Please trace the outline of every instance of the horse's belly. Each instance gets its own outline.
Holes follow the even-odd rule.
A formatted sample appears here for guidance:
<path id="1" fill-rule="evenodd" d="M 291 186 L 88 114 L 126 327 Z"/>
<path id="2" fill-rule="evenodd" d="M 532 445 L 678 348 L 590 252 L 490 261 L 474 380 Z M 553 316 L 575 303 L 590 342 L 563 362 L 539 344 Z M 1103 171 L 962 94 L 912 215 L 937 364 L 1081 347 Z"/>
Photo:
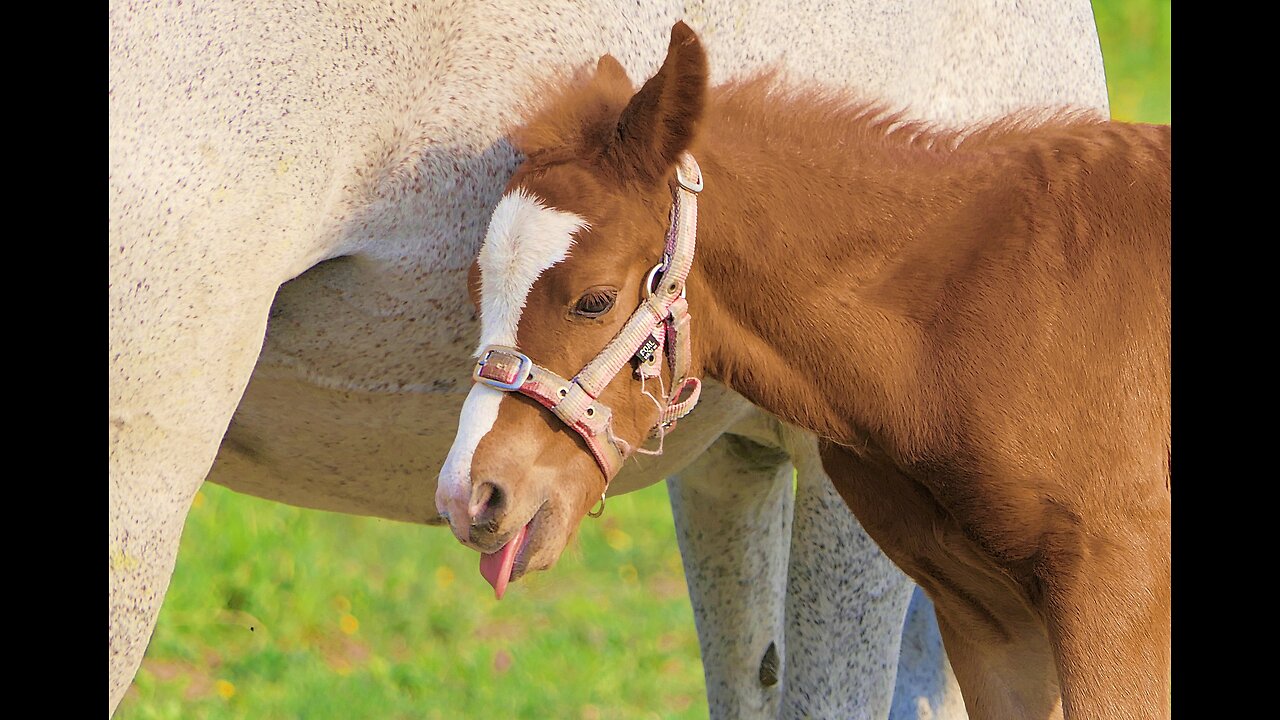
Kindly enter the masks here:
<path id="1" fill-rule="evenodd" d="M 208 479 L 241 492 L 305 507 L 423 523 L 440 522 L 435 507 L 436 479 L 457 431 L 459 412 L 468 392 L 479 325 L 465 288 L 466 270 L 429 270 L 357 257 L 328 262 L 282 287 L 274 302 L 264 347 L 247 388 L 224 437 Z M 728 427 L 754 410 L 743 398 L 711 382 L 698 408 L 665 443 L 663 456 L 629 461 L 610 489 L 616 495 L 644 487 L 682 469 Z"/>

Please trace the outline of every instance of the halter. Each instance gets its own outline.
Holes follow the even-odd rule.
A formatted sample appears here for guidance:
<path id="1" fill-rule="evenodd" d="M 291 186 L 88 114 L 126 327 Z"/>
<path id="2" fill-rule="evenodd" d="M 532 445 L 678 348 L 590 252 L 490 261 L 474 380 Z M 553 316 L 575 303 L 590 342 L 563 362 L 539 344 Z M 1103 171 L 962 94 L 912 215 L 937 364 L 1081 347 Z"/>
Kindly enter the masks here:
<path id="1" fill-rule="evenodd" d="M 661 358 L 665 355 L 672 370 L 673 383 L 669 393 L 663 393 L 659 418 L 646 436 L 662 435 L 696 406 L 701 388 L 699 379 L 687 377 L 690 361 L 688 304 L 685 298 L 685 284 L 694 256 L 697 212 L 697 195 L 703 188 L 702 173 L 692 155 L 683 153 L 676 168 L 677 182 L 663 257 L 645 276 L 642 288 L 645 297 L 615 337 L 571 379 L 564 378 L 533 361 L 514 347 L 491 344 L 482 349 L 472 375 L 472 380 L 506 392 L 518 392 L 537 401 L 583 438 L 606 478 L 599 511 L 592 511 L 593 517 L 601 514 L 608 486 L 632 448 L 612 433 L 610 407 L 596 400 L 611 380 L 633 359 L 637 364 L 635 374 L 642 381 L 657 377 L 661 382 Z M 690 393 L 686 399 L 676 402 L 687 389 Z"/>

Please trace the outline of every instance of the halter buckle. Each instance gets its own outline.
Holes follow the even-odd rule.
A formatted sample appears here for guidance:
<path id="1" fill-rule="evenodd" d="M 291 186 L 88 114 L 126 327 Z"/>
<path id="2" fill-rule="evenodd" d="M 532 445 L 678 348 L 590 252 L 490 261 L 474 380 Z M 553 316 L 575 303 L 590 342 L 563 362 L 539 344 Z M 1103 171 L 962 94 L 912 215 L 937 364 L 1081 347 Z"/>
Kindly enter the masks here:
<path id="1" fill-rule="evenodd" d="M 513 348 L 503 347 L 489 347 L 477 362 L 472 375 L 474 381 L 505 391 L 515 391 L 523 386 L 533 367 L 531 359 L 526 355 Z"/>

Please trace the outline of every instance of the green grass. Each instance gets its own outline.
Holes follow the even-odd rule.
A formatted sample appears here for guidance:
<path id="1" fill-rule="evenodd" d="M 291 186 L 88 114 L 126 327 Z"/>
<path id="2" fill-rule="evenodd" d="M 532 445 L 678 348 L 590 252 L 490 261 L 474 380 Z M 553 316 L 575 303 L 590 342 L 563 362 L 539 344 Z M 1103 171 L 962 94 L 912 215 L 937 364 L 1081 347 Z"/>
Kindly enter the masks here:
<path id="1" fill-rule="evenodd" d="M 446 530 L 298 509 L 205 485 L 187 522 L 178 566 L 144 665 L 117 716 L 121 718 L 350 717 L 410 718 L 511 717 L 621 718 L 700 717 L 706 714 L 700 659 L 664 486 L 610 499 L 604 518 L 584 524 L 578 541 L 553 572 L 522 579 L 500 603 L 478 573 L 478 554 L 459 545 Z"/>
<path id="2" fill-rule="evenodd" d="M 478 555 L 458 544 L 446 530 L 305 510 L 241 495 L 206 484 L 188 518 L 177 568 L 144 663 L 116 716 L 122 720 L 165 718 L 464 718 L 488 716 L 526 718 L 661 718 L 706 717 L 705 693 L 696 638 L 664 487 L 611 499 L 604 518 L 583 523 L 580 539 L 553 571 L 519 581 L 500 604 L 477 572 Z M 1170 122 L 1170 2 L 1157 2 L 1094 2 L 1114 118 L 1131 121 Z"/>
<path id="3" fill-rule="evenodd" d="M 1132 122 L 1170 123 L 1171 33 L 1171 0 L 1094 0 L 1093 7 L 1103 52 L 1112 118 Z"/>

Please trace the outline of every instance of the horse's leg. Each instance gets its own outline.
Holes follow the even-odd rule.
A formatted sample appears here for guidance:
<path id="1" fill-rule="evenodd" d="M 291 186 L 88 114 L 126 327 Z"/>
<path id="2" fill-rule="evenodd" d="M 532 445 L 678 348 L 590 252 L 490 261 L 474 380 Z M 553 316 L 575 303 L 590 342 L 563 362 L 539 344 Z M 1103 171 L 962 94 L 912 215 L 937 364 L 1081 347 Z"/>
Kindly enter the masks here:
<path id="1" fill-rule="evenodd" d="M 252 369 L 262 341 L 271 292 L 254 293 L 231 283 L 218 289 L 216 268 L 198 265 L 199 258 L 167 275 L 154 259 L 160 253 L 143 251 L 112 265 L 109 448 L 109 713 L 114 712 L 140 665 L 172 573 L 187 511 L 209 468 Z M 175 296 L 202 319 L 192 327 L 183 327 L 184 314 L 169 306 Z M 112 248 L 137 238 L 118 237 L 112 232 Z M 136 292 L 144 284 L 152 294 Z"/>
<path id="2" fill-rule="evenodd" d="M 200 483 L 199 472 L 185 472 L 179 458 L 172 458 L 170 472 L 158 467 L 161 463 L 141 457 L 141 440 L 148 428 L 142 426 L 146 419 L 127 423 L 113 414 L 110 425 L 109 488 L 109 715 L 114 712 L 131 682 L 143 657 L 173 570 L 187 508 Z"/>
<path id="3" fill-rule="evenodd" d="M 1002 614 L 1001 634 L 998 638 L 987 632 L 976 631 L 972 618 L 964 620 L 971 607 L 962 602 L 952 603 L 941 597 L 937 604 L 937 621 L 970 717 L 976 720 L 1002 720 L 1008 718 L 1026 718 L 1030 720 L 1055 720 L 1063 717 L 1059 688 L 1053 655 L 1041 622 L 1027 611 L 1019 622 L 1010 622 L 1009 615 Z M 948 620 L 949 614 L 961 620 L 955 622 Z"/>
<path id="4" fill-rule="evenodd" d="M 917 585 L 913 592 L 903 632 L 893 704 L 889 716 L 891 720 L 923 720 L 927 718 L 963 718 L 967 716 L 962 695 L 943 647 L 932 601 Z"/>
<path id="5" fill-rule="evenodd" d="M 913 625 L 916 636 L 907 639 L 918 649 L 911 657 L 917 663 L 895 681 L 906 613 L 915 585 L 883 553 L 861 527 L 822 469 L 813 436 L 789 430 L 787 445 L 798 472 L 787 593 L 787 658 L 782 717 L 887 718 L 895 694 L 911 698 L 910 713 L 897 713 L 894 717 L 911 718 L 926 713 L 932 718 L 964 717 L 956 685 L 944 668 L 948 665 L 935 629 L 928 623 Z M 918 697 L 932 702 L 928 710 L 919 713 Z"/>
<path id="6" fill-rule="evenodd" d="M 1044 533 L 1032 583 L 1023 582 L 1018 589 L 1031 589 L 1031 596 L 967 585 L 965 593 L 946 593 L 946 586 L 956 584 L 944 568 L 934 568 L 932 581 L 920 583 L 933 589 L 940 628 L 971 717 L 1067 717 L 1073 720 L 1167 718 L 1170 714 L 1170 565 L 1167 504 L 1154 503 L 1130 509 L 1135 516 L 1123 519 L 1073 513 Z M 954 528 L 939 534 L 958 560 L 970 553 Z M 998 572 L 993 578 L 1002 581 L 1009 576 Z"/>
<path id="7" fill-rule="evenodd" d="M 781 661 L 784 656 L 784 594 L 792 504 L 792 468 L 783 452 L 734 435 L 723 435 L 700 457 L 667 482 L 701 648 L 711 718 L 776 718 L 780 696 Z"/>
<path id="8" fill-rule="evenodd" d="M 145 8 L 114 2 L 110 9 L 110 61 L 112 85 L 109 130 L 109 712 L 115 711 L 141 662 L 171 576 L 187 511 L 212 463 L 261 350 L 272 299 L 281 282 L 305 269 L 325 253 L 312 228 L 321 211 L 305 212 L 298 177 L 273 161 L 264 138 L 289 138 L 290 152 L 304 157 L 310 150 L 258 119 L 282 115 L 265 102 L 243 103 L 230 95 L 240 85 L 209 69 L 245 68 L 243 78 L 255 77 L 259 66 L 233 62 L 225 68 L 199 38 L 200 31 L 219 39 L 217 23 L 176 4 Z M 244 19 L 236 8 L 207 8 L 207 15 Z M 263 98 L 274 94 L 263 84 Z"/>
<path id="9" fill-rule="evenodd" d="M 1167 505 L 1162 519 L 1147 526 L 1132 525 L 1120 531 L 1081 531 L 1073 545 L 1087 550 L 1068 557 L 1061 567 L 1050 567 L 1046 585 L 1045 613 L 1060 676 L 1064 711 L 1072 720 L 1102 718 L 1125 720 L 1140 718 L 1167 718 L 1171 715 L 1170 556 Z M 1141 547 L 1125 546 L 1135 538 L 1147 540 Z"/>
<path id="10" fill-rule="evenodd" d="M 820 458 L 837 491 L 857 513 L 864 527 L 899 567 L 906 568 L 933 600 L 941 638 L 970 718 L 1052 718 L 1061 712 L 1053 659 L 1041 619 L 1010 583 L 1006 574 L 984 563 L 982 555 L 950 516 L 925 489 L 901 478 L 890 466 L 867 463 L 861 456 L 833 444 L 822 444 Z"/>

